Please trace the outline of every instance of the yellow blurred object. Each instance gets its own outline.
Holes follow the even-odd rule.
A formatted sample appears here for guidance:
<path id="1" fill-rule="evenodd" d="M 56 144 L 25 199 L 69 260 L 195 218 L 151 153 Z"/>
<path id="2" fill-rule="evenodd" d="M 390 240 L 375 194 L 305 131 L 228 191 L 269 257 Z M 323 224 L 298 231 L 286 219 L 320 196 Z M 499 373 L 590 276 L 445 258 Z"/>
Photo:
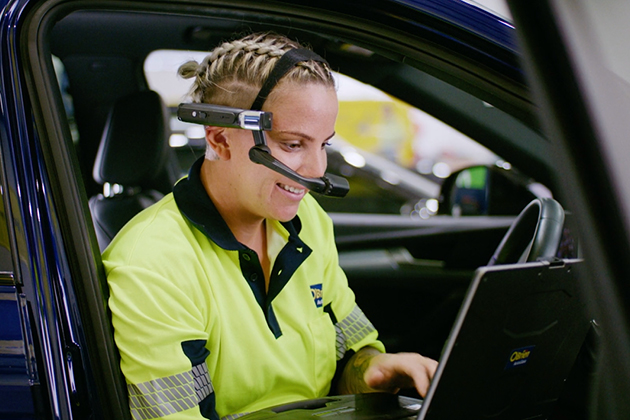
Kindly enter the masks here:
<path id="1" fill-rule="evenodd" d="M 348 101 L 339 101 L 339 114 L 336 126 L 336 132 L 349 143 L 360 149 L 383 156 L 405 167 L 410 167 L 414 164 L 413 143 L 418 128 L 409 117 L 410 106 L 393 98 L 389 101 L 366 100 Z"/>

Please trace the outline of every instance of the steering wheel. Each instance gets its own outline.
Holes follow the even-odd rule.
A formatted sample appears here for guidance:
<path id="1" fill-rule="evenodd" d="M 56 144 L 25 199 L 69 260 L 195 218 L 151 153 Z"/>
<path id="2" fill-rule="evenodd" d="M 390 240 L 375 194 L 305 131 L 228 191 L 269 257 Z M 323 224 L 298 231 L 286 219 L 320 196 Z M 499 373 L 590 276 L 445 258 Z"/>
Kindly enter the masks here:
<path id="1" fill-rule="evenodd" d="M 525 207 L 514 221 L 498 246 L 488 265 L 508 264 L 535 261 L 539 258 L 552 257 L 556 255 L 563 233 L 565 213 L 561 205 L 555 200 L 551 198 L 536 198 Z"/>

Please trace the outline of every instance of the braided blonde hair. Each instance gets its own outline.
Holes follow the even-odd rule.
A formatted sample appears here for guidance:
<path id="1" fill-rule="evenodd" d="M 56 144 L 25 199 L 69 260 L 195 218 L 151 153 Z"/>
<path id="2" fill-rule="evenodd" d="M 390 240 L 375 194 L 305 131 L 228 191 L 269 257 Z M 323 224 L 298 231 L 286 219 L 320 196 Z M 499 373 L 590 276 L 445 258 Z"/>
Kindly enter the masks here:
<path id="1" fill-rule="evenodd" d="M 195 78 L 189 94 L 193 102 L 202 102 L 248 109 L 279 58 L 288 51 L 302 46 L 284 36 L 270 33 L 257 33 L 230 42 L 226 42 L 217 47 L 200 63 L 190 61 L 180 66 L 178 73 L 183 78 Z M 319 83 L 332 88 L 335 86 L 331 71 L 327 64 L 311 61 L 300 63 L 288 72 L 282 80 L 304 83 Z"/>

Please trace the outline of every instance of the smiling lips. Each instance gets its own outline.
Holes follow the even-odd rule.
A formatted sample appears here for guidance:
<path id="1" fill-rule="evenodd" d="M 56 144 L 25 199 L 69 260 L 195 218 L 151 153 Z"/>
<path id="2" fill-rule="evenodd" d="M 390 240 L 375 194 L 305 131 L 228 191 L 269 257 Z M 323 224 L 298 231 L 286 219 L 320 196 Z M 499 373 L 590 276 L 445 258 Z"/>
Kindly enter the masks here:
<path id="1" fill-rule="evenodd" d="M 304 188 L 300 188 L 294 187 L 287 185 L 279 183 L 277 185 L 284 190 L 297 195 L 301 195 L 301 194 L 305 193 L 306 190 Z"/>

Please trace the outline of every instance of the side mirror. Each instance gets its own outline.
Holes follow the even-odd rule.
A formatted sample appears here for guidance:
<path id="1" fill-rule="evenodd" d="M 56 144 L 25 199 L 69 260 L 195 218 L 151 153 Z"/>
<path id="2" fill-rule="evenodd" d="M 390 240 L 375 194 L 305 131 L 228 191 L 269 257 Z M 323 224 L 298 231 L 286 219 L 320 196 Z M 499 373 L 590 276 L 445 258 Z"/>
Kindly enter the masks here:
<path id="1" fill-rule="evenodd" d="M 470 166 L 469 167 L 453 173 L 444 182 L 441 188 L 439 209 L 438 214 L 446 214 L 456 216 L 501 215 L 518 215 L 527 204 L 537 197 L 552 196 L 547 188 L 534 182 L 529 178 L 512 169 L 505 169 L 500 166 Z"/>

